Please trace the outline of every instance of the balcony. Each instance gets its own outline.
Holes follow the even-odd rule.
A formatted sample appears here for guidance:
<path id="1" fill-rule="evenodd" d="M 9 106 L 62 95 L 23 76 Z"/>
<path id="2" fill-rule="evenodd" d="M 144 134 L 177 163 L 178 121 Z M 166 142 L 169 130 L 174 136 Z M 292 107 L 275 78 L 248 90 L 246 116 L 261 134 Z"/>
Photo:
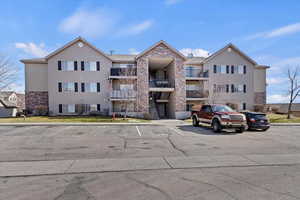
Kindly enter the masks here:
<path id="1" fill-rule="evenodd" d="M 132 101 L 136 99 L 136 91 L 134 90 L 115 90 L 110 93 L 110 100 L 113 101 L 122 101 L 126 100 L 128 101 Z"/>
<path id="2" fill-rule="evenodd" d="M 133 68 L 129 67 L 131 68 L 111 68 L 110 71 L 110 78 L 113 79 L 130 78 L 135 79 L 136 77 L 137 72 L 137 68 Z"/>
<path id="3" fill-rule="evenodd" d="M 208 71 L 204 71 L 200 69 L 191 69 L 189 68 L 185 70 L 186 78 L 186 79 L 193 80 L 208 80 L 209 76 L 209 72 Z"/>
<path id="4" fill-rule="evenodd" d="M 186 92 L 186 100 L 190 101 L 193 100 L 204 100 L 208 99 L 209 93 L 206 89 L 206 91 L 198 90 L 189 90 L 187 91 Z"/>
<path id="5" fill-rule="evenodd" d="M 153 79 L 155 80 L 150 80 L 149 83 L 149 88 L 150 88 L 149 90 L 153 92 L 170 92 L 174 91 L 174 86 L 173 82 L 172 82 L 168 80 L 159 80 Z"/>

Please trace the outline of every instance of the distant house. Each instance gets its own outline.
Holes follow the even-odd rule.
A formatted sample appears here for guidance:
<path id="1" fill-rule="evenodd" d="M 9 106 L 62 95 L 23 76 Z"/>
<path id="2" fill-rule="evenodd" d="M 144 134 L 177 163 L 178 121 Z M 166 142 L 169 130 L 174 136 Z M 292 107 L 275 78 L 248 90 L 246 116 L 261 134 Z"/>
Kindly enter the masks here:
<path id="1" fill-rule="evenodd" d="M 23 110 L 25 106 L 24 99 L 24 94 L 17 94 L 16 92 L 10 91 L 2 91 L 4 92 L 0 92 L 0 117 L 15 117 L 18 111 L 22 111 Z"/>
<path id="2" fill-rule="evenodd" d="M 274 109 L 274 107 L 277 111 L 275 112 L 282 114 L 287 114 L 288 112 L 288 105 L 290 104 L 286 103 L 277 103 L 272 104 L 267 104 L 267 107 L 270 107 Z M 294 103 L 291 108 L 292 114 L 296 116 L 300 116 L 300 103 Z"/>

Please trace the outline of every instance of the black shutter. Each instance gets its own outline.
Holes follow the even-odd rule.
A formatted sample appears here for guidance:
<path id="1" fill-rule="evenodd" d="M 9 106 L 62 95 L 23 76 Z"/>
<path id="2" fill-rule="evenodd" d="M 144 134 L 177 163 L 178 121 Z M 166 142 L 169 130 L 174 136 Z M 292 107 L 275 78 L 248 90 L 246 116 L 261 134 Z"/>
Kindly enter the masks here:
<path id="1" fill-rule="evenodd" d="M 229 86 L 230 85 L 226 84 L 226 93 L 229 93 Z"/>
<path id="2" fill-rule="evenodd" d="M 246 73 L 246 65 L 244 65 L 243 72 L 245 75 Z"/>
<path id="3" fill-rule="evenodd" d="M 244 84 L 243 87 L 243 92 L 246 93 L 246 84 Z"/>
<path id="4" fill-rule="evenodd" d="M 100 104 L 97 104 L 97 111 L 100 111 L 101 109 Z"/>
<path id="5" fill-rule="evenodd" d="M 97 86 L 97 92 L 100 92 L 100 83 L 98 81 Z"/>
<path id="6" fill-rule="evenodd" d="M 214 65 L 214 70 L 213 68 L 215 74 L 216 72 L 217 74 L 217 67 L 218 66 Z"/>
<path id="7" fill-rule="evenodd" d="M 231 87 L 231 92 L 234 93 L 234 84 L 232 84 Z"/>
<path id="8" fill-rule="evenodd" d="M 234 74 L 234 66 L 232 64 L 231 69 L 231 73 Z"/>
<path id="9" fill-rule="evenodd" d="M 59 104 L 59 113 L 62 113 L 62 106 L 63 108 L 62 104 Z"/>
<path id="10" fill-rule="evenodd" d="M 58 92 L 62 92 L 62 83 L 60 81 L 58 84 Z"/>
<path id="11" fill-rule="evenodd" d="M 98 60 L 96 64 L 97 66 L 97 71 L 100 71 L 100 62 Z"/>
<path id="12" fill-rule="evenodd" d="M 77 61 L 74 61 L 74 71 L 77 71 L 78 69 L 78 65 Z"/>
<path id="13" fill-rule="evenodd" d="M 74 86 L 75 92 L 78 92 L 78 83 L 76 82 L 75 81 Z"/>
<path id="14" fill-rule="evenodd" d="M 58 62 L 58 71 L 61 71 L 62 69 L 61 63 L 62 64 L 60 60 Z"/>
<path id="15" fill-rule="evenodd" d="M 81 61 L 81 71 L 84 71 L 85 69 L 84 65 L 84 61 Z"/>
<path id="16" fill-rule="evenodd" d="M 85 92 L 85 83 L 81 83 L 81 92 Z"/>
<path id="17" fill-rule="evenodd" d="M 226 67 L 226 73 L 229 74 L 230 72 L 230 66 L 228 64 Z"/>

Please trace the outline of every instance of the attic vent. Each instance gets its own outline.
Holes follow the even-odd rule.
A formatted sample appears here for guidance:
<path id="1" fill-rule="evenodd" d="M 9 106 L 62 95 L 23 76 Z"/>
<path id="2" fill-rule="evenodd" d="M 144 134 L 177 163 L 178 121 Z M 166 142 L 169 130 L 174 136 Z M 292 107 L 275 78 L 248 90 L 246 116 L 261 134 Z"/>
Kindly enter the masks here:
<path id="1" fill-rule="evenodd" d="M 79 42 L 78 45 L 80 48 L 84 46 L 85 45 L 81 42 Z"/>
<path id="2" fill-rule="evenodd" d="M 232 50 L 229 46 L 228 51 L 229 52 L 233 51 Z"/>

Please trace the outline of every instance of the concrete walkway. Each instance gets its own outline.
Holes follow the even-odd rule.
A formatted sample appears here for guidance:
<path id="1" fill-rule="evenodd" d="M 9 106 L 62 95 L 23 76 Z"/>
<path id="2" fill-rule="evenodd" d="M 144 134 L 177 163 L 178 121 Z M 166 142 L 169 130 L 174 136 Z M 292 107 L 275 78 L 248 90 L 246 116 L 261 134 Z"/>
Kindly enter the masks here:
<path id="1" fill-rule="evenodd" d="M 74 160 L 39 161 L 13 162 L 0 162 L 0 177 L 14 177 L 25 176 L 48 175 L 70 174 L 77 173 L 90 173 L 130 171 L 141 170 L 151 170 L 174 169 L 210 168 L 229 167 L 269 166 L 292 165 L 300 165 L 300 154 L 276 154 L 270 155 L 271 154 L 259 155 L 233 155 L 211 156 L 165 157 L 138 158 L 116 159 L 96 159 Z"/>

